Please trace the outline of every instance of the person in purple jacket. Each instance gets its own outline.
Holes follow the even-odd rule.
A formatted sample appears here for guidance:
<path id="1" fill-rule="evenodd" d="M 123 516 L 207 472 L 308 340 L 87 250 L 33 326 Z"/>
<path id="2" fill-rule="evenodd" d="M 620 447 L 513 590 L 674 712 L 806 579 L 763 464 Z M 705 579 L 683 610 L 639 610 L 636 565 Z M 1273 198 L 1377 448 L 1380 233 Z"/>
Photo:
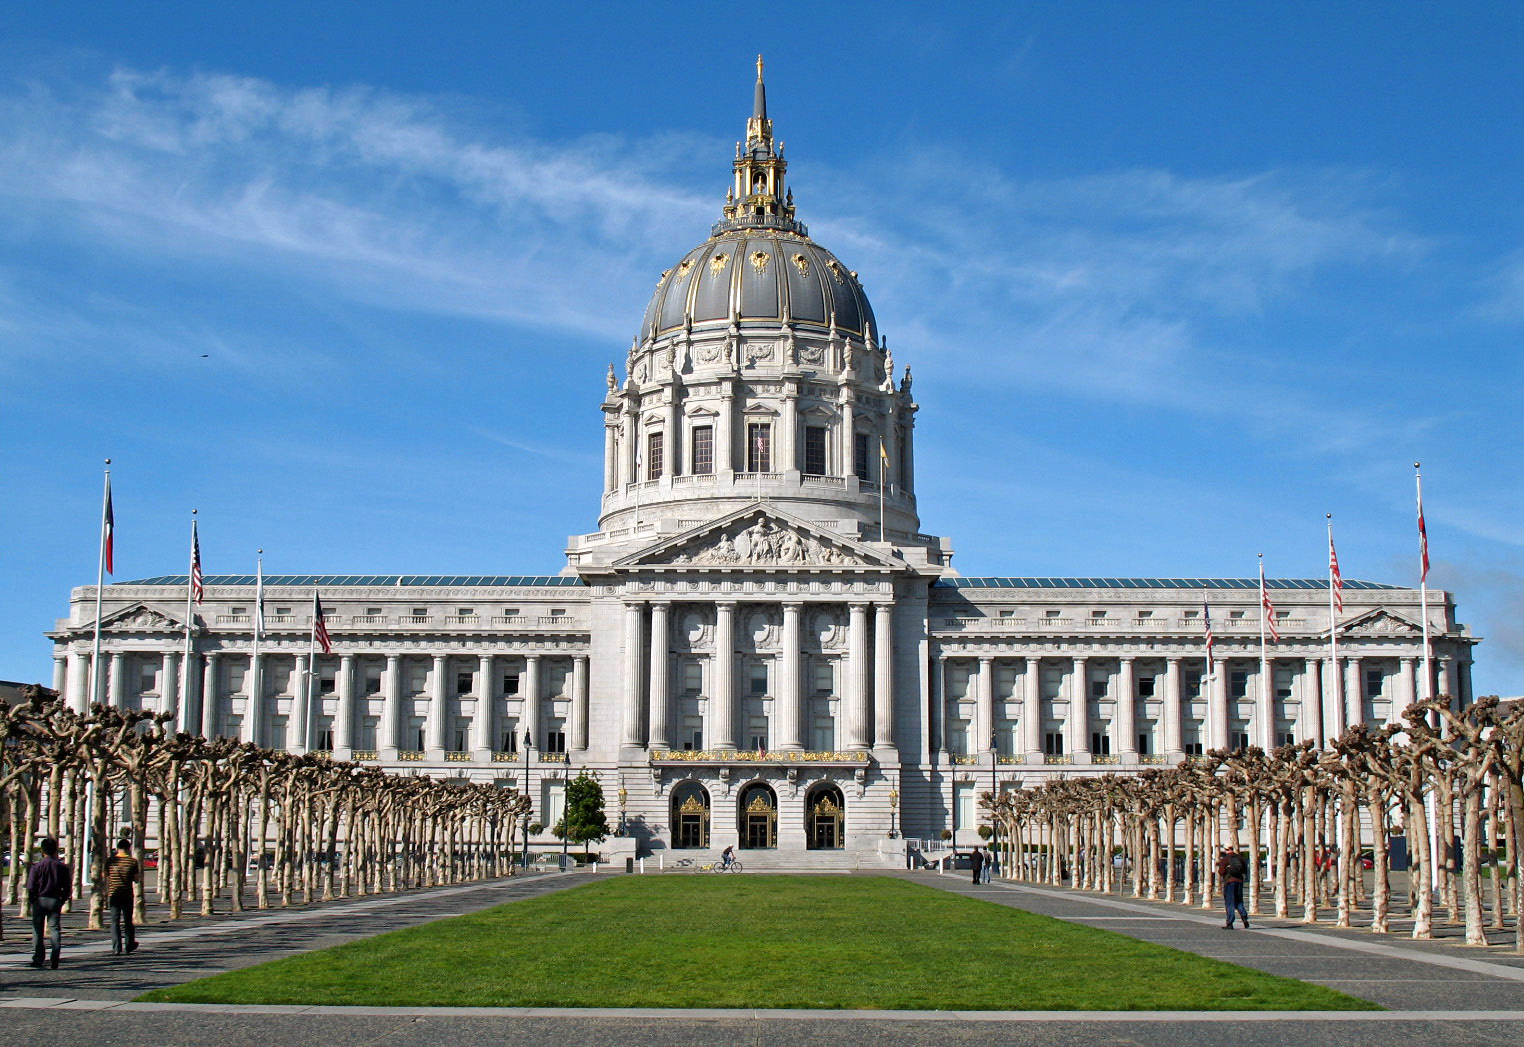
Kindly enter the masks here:
<path id="1" fill-rule="evenodd" d="M 33 930 L 33 955 L 31 967 L 43 968 L 45 931 L 50 933 L 50 968 L 58 968 L 61 943 L 60 917 L 62 908 L 70 896 L 72 887 L 72 873 L 70 867 L 58 858 L 59 843 L 55 838 L 45 837 L 39 843 L 44 856 L 29 868 L 26 887 L 31 907 Z"/>

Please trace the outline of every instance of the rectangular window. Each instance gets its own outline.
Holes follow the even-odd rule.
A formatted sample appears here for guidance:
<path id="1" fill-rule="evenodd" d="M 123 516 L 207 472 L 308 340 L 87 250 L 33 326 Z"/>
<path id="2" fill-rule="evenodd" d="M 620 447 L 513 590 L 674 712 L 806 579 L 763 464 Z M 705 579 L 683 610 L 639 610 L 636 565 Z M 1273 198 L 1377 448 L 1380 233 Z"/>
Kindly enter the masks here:
<path id="1" fill-rule="evenodd" d="M 1200 698 L 1202 693 L 1204 673 L 1199 670 L 1188 670 L 1184 675 L 1184 697 L 1189 698 Z"/>
<path id="2" fill-rule="evenodd" d="M 827 428 L 819 426 L 806 426 L 804 434 L 803 472 L 807 475 L 827 475 Z"/>
<path id="3" fill-rule="evenodd" d="M 459 753 L 468 751 L 468 728 L 463 724 L 457 724 L 454 728 L 452 734 L 452 746 L 450 751 Z"/>
<path id="4" fill-rule="evenodd" d="M 1064 755 L 1064 741 L 1062 732 L 1054 731 L 1044 732 L 1043 740 L 1044 754 L 1051 756 Z"/>
<path id="5" fill-rule="evenodd" d="M 969 747 L 969 726 L 967 720 L 950 720 L 948 724 L 948 747 L 950 752 L 959 755 L 969 755 L 971 751 Z"/>
<path id="6" fill-rule="evenodd" d="M 472 692 L 474 677 L 474 673 L 467 671 L 462 671 L 456 673 L 456 695 L 466 695 Z"/>
<path id="7" fill-rule="evenodd" d="M 425 665 L 411 665 L 408 671 L 408 693 L 412 695 L 421 695 L 426 693 L 429 667 Z"/>
<path id="8" fill-rule="evenodd" d="M 411 738 L 414 743 L 411 748 L 415 751 L 423 751 L 426 747 L 426 731 L 424 723 L 420 720 L 414 720 L 410 730 L 404 733 L 404 738 Z"/>
<path id="9" fill-rule="evenodd" d="M 1152 751 L 1152 732 L 1139 732 L 1137 739 L 1137 750 L 1140 755 L 1149 755 Z"/>
<path id="10" fill-rule="evenodd" d="M 713 427 L 708 425 L 694 427 L 691 436 L 691 461 L 693 474 L 713 474 L 714 467 Z"/>
<path id="11" fill-rule="evenodd" d="M 1383 697 L 1385 674 L 1381 669 L 1368 669 L 1365 674 L 1365 697 L 1369 699 L 1378 699 Z"/>
<path id="12" fill-rule="evenodd" d="M 870 438 L 868 433 L 855 433 L 853 439 L 853 451 L 854 473 L 859 480 L 870 480 Z"/>
<path id="13" fill-rule="evenodd" d="M 1232 670 L 1229 675 L 1230 689 L 1229 694 L 1230 698 L 1237 700 L 1245 699 L 1248 694 L 1248 672 L 1244 670 Z"/>
<path id="14" fill-rule="evenodd" d="M 1184 744 L 1184 754 L 1187 756 L 1194 756 L 1198 757 L 1204 755 L 1203 744 L 1200 740 L 1194 741 L 1186 741 Z"/>
<path id="15" fill-rule="evenodd" d="M 1062 611 L 1058 609 L 1046 609 L 1043 615 L 1045 619 L 1054 620 L 1061 618 Z"/>
<path id="16" fill-rule="evenodd" d="M 155 691 L 157 682 L 157 674 L 154 668 L 150 667 L 144 667 L 141 672 L 139 692 L 147 694 Z"/>
<path id="17" fill-rule="evenodd" d="M 662 432 L 650 432 L 647 438 L 646 473 L 646 480 L 652 480 L 659 479 L 663 474 L 663 456 L 664 448 Z"/>
<path id="18" fill-rule="evenodd" d="M 822 662 L 814 664 L 814 696 L 819 697 L 831 697 L 834 693 L 834 669 L 832 664 L 828 662 Z"/>
<path id="19" fill-rule="evenodd" d="M 766 696 L 769 692 L 769 678 L 768 667 L 766 663 L 753 663 L 749 669 L 749 692 L 751 696 Z"/>
<path id="20" fill-rule="evenodd" d="M 366 607 L 365 612 L 366 616 L 380 616 L 383 612 L 381 607 Z"/>
<path id="21" fill-rule="evenodd" d="M 695 661 L 682 662 L 682 688 L 685 695 L 694 696 L 702 693 L 703 683 L 703 664 Z"/>
<path id="22" fill-rule="evenodd" d="M 1137 679 L 1137 695 L 1141 698 L 1151 698 L 1155 696 L 1156 692 L 1156 677 L 1152 676 L 1142 676 Z"/>
<path id="23" fill-rule="evenodd" d="M 461 617 L 471 617 L 475 615 L 474 608 L 470 607 L 457 607 L 457 615 Z"/>
<path id="24" fill-rule="evenodd" d="M 747 443 L 747 472 L 770 472 L 772 468 L 771 455 L 771 423 L 749 423 L 747 427 L 748 436 Z"/>
<path id="25" fill-rule="evenodd" d="M 1293 670 L 1277 668 L 1275 672 L 1275 697 L 1283 701 L 1291 700 L 1293 696 Z"/>
<path id="26" fill-rule="evenodd" d="M 1278 746 L 1287 746 L 1295 744 L 1295 737 L 1293 732 L 1287 731 L 1278 731 L 1276 737 Z"/>
<path id="27" fill-rule="evenodd" d="M 382 687 L 382 669 L 379 665 L 367 668 L 365 676 L 364 693 L 368 695 L 380 694 Z"/>
<path id="28" fill-rule="evenodd" d="M 268 747 L 276 751 L 285 751 L 287 746 L 287 731 L 288 721 L 286 717 L 276 717 L 271 720 Z"/>
<path id="29" fill-rule="evenodd" d="M 1097 701 L 1102 701 L 1107 699 L 1109 694 L 1109 677 L 1102 677 L 1090 679 L 1090 699 Z"/>
<path id="30" fill-rule="evenodd" d="M 972 830 L 976 827 L 975 783 L 955 783 L 955 801 L 958 826 L 962 830 Z"/>
<path id="31" fill-rule="evenodd" d="M 1243 620 L 1246 616 L 1246 612 L 1241 610 L 1234 610 L 1229 612 L 1229 620 Z"/>
<path id="32" fill-rule="evenodd" d="M 1091 752 L 1095 755 L 1110 755 L 1110 742 L 1109 733 L 1102 731 L 1093 731 L 1091 734 Z"/>
<path id="33" fill-rule="evenodd" d="M 320 720 L 316 726 L 316 739 L 315 750 L 325 752 L 331 752 L 334 747 L 334 738 L 330 720 Z"/>
<path id="34" fill-rule="evenodd" d="M 519 692 L 520 676 L 517 672 L 503 674 L 503 694 L 509 696 L 517 695 Z"/>
<path id="35" fill-rule="evenodd" d="M 749 745 L 752 750 L 759 751 L 766 751 L 768 747 L 768 734 L 767 721 L 765 717 L 750 717 Z"/>
<path id="36" fill-rule="evenodd" d="M 1230 748 L 1236 750 L 1246 750 L 1250 746 L 1250 741 L 1248 732 L 1243 730 L 1236 730 L 1231 732 L 1230 737 Z"/>
<path id="37" fill-rule="evenodd" d="M 335 670 L 331 669 L 321 669 L 319 675 L 319 694 L 333 694 L 336 690 L 336 685 Z"/>
<path id="38" fill-rule="evenodd" d="M 356 740 L 356 748 L 373 751 L 377 749 L 377 742 L 378 720 L 372 717 L 367 717 L 362 719 L 358 728 Z"/>
<path id="39" fill-rule="evenodd" d="M 546 732 L 544 752 L 549 753 L 565 753 L 565 732 L 559 727 L 550 727 Z"/>
<path id="40" fill-rule="evenodd" d="M 817 717 L 814 721 L 812 729 L 812 736 L 813 748 L 817 751 L 824 752 L 835 751 L 835 736 L 834 721 L 829 716 L 825 717 Z"/>
<path id="41" fill-rule="evenodd" d="M 682 734 L 682 748 L 686 751 L 701 751 L 704 747 L 704 737 L 701 719 L 696 717 L 687 717 L 685 723 Z"/>
<path id="42" fill-rule="evenodd" d="M 500 752 L 509 753 L 518 753 L 518 737 L 516 724 L 508 726 L 504 729 L 500 740 Z"/>

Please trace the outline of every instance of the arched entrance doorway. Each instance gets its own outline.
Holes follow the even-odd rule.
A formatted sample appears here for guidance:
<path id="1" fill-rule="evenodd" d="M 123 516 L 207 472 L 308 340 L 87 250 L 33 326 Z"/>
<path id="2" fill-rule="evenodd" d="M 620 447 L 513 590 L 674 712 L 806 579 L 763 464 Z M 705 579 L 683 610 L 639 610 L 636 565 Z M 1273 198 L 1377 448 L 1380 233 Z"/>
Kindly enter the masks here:
<path id="1" fill-rule="evenodd" d="M 824 785 L 812 790 L 806 801 L 807 845 L 809 849 L 840 849 L 844 847 L 844 799 L 840 789 L 833 785 Z"/>
<path id="2" fill-rule="evenodd" d="M 772 789 L 764 783 L 756 782 L 743 789 L 740 795 L 739 832 L 740 844 L 743 848 L 754 849 L 774 848 L 777 844 L 777 803 L 776 796 Z"/>
<path id="3" fill-rule="evenodd" d="M 674 790 L 671 803 L 672 847 L 682 849 L 702 849 L 709 847 L 710 831 L 710 799 L 707 790 L 696 782 L 685 783 Z"/>

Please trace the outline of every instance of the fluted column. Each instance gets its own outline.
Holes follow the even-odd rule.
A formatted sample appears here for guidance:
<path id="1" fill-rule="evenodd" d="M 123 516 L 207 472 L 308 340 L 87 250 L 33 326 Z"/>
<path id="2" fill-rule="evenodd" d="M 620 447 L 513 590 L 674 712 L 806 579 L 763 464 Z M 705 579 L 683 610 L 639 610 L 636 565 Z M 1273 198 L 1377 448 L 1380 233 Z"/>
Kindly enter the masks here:
<path id="1" fill-rule="evenodd" d="M 1405 709 L 1416 701 L 1417 670 L 1418 660 L 1412 657 L 1400 658 L 1398 678 L 1395 684 L 1393 699 L 1389 706 L 1388 722 L 1402 722 L 1402 714 Z"/>
<path id="2" fill-rule="evenodd" d="M 1073 659 L 1070 683 L 1069 748 L 1075 762 L 1089 763 L 1090 749 L 1088 708 L 1089 694 L 1088 658 L 1076 655 Z"/>
<path id="3" fill-rule="evenodd" d="M 894 740 L 893 643 L 892 626 L 893 604 L 875 604 L 874 748 L 880 750 L 892 750 L 895 746 Z"/>
<path id="4" fill-rule="evenodd" d="M 110 708 L 121 709 L 125 708 L 125 659 L 122 653 L 113 651 L 108 654 L 108 685 L 106 703 Z"/>
<path id="5" fill-rule="evenodd" d="M 1345 707 L 1345 726 L 1354 726 L 1364 723 L 1365 689 L 1363 658 L 1348 658 L 1347 667 L 1348 680 L 1345 689 L 1346 698 Z"/>
<path id="6" fill-rule="evenodd" d="M 1343 658 L 1325 658 L 1320 661 L 1320 670 L 1323 675 L 1323 744 L 1326 745 L 1341 734 L 1345 720 L 1344 706 L 1346 697 L 1343 676 Z"/>
<path id="7" fill-rule="evenodd" d="M 263 672 L 265 655 L 256 652 L 249 655 L 249 663 L 245 681 L 246 698 L 245 713 L 241 727 L 240 741 L 258 744 L 263 740 L 262 722 L 264 710 L 264 685 Z"/>
<path id="8" fill-rule="evenodd" d="M 721 389 L 720 410 L 715 422 L 714 443 L 714 470 L 723 482 L 725 474 L 735 472 L 734 438 L 735 421 L 734 402 L 734 379 L 726 377 L 721 379 L 720 385 Z"/>
<path id="9" fill-rule="evenodd" d="M 66 653 L 55 653 L 52 678 L 52 689 L 58 692 L 61 696 L 65 694 L 67 679 L 68 657 Z"/>
<path id="10" fill-rule="evenodd" d="M 544 750 L 544 740 L 541 734 L 541 654 L 530 653 L 525 656 L 525 670 L 521 688 L 523 707 L 522 726 L 532 739 L 532 747 L 538 750 Z"/>
<path id="11" fill-rule="evenodd" d="M 291 684 L 292 692 L 291 711 L 288 719 L 286 739 L 286 751 L 296 753 L 306 752 L 306 734 L 305 725 L 308 714 L 308 703 L 310 692 L 309 658 L 304 654 L 297 654 L 295 658 Z"/>
<path id="12" fill-rule="evenodd" d="M 589 655 L 576 653 L 573 657 L 572 740 L 572 748 L 581 751 L 589 749 Z"/>
<path id="13" fill-rule="evenodd" d="M 1121 758 L 1130 762 L 1135 761 L 1137 754 L 1136 708 L 1137 694 L 1135 675 L 1135 656 L 1120 657 L 1118 688 L 1116 699 L 1117 715 L 1116 719 L 1117 751 Z"/>
<path id="14" fill-rule="evenodd" d="M 618 423 L 611 418 L 606 421 L 605 429 L 604 483 L 606 492 L 614 490 L 618 482 L 618 458 L 617 454 L 618 440 Z"/>
<path id="15" fill-rule="evenodd" d="M 334 754 L 336 759 L 349 759 L 354 747 L 355 705 L 354 654 L 345 653 L 340 656 L 336 680 L 337 705 L 334 721 Z"/>
<path id="16" fill-rule="evenodd" d="M 642 746 L 643 726 L 642 722 L 644 677 L 644 605 L 638 601 L 631 601 L 624 604 L 623 651 L 623 696 L 621 744 L 627 748 Z"/>
<path id="17" fill-rule="evenodd" d="M 1028 764 L 1040 762 L 1042 751 L 1042 724 L 1040 678 L 1040 661 L 1038 657 L 1028 656 L 1025 660 L 1023 679 L 1023 701 L 1022 712 L 1023 746 Z"/>
<path id="18" fill-rule="evenodd" d="M 648 695 L 649 709 L 649 749 L 667 749 L 669 742 L 671 667 L 669 662 L 668 605 L 662 602 L 652 602 L 650 610 L 650 655 Z"/>
<path id="19" fill-rule="evenodd" d="M 1257 684 L 1255 697 L 1257 745 L 1268 754 L 1275 746 L 1275 725 L 1276 719 L 1274 703 L 1275 660 L 1267 658 L 1261 661 L 1257 677 Z"/>
<path id="20" fill-rule="evenodd" d="M 383 681 L 383 707 L 380 736 L 378 742 L 381 760 L 395 760 L 399 747 L 402 698 L 401 693 L 401 654 L 387 654 Z"/>
<path id="21" fill-rule="evenodd" d="M 849 631 L 848 654 L 850 662 L 848 699 L 844 704 L 847 710 L 845 720 L 845 748 L 853 751 L 867 748 L 868 687 L 867 658 L 868 651 L 867 604 L 852 603 L 849 610 Z"/>
<path id="22" fill-rule="evenodd" d="M 624 484 L 636 482 L 640 479 L 638 475 L 637 460 L 639 453 L 640 432 L 638 410 L 638 396 L 632 391 L 628 391 L 625 396 L 623 426 L 624 442 L 621 466 Z"/>
<path id="23" fill-rule="evenodd" d="M 158 712 L 169 712 L 174 715 L 167 725 L 167 729 L 172 732 L 178 730 L 181 715 L 179 707 L 179 661 L 180 655 L 178 651 L 167 651 L 162 653 L 160 679 Z"/>
<path id="24" fill-rule="evenodd" d="M 797 454 L 798 402 L 798 382 L 789 380 L 786 384 L 778 436 L 778 457 L 773 463 L 775 471 L 785 473 L 801 471 L 801 465 Z"/>
<path id="25" fill-rule="evenodd" d="M 203 737 L 212 738 L 219 732 L 219 708 L 221 701 L 219 678 L 221 653 L 217 651 L 209 651 L 205 656 L 202 673 L 200 733 Z"/>
<path id="26" fill-rule="evenodd" d="M 1209 739 L 1206 749 L 1227 748 L 1229 736 L 1228 693 L 1228 669 L 1227 660 L 1223 658 L 1214 658 L 1208 709 L 1208 727 Z"/>
<path id="27" fill-rule="evenodd" d="M 88 653 L 70 649 L 67 654 L 67 667 L 68 705 L 71 710 L 79 714 L 84 714 L 88 709 L 90 698 L 89 693 L 89 661 L 90 657 Z"/>
<path id="28" fill-rule="evenodd" d="M 801 733 L 802 712 L 801 705 L 801 658 L 800 641 L 802 604 L 786 602 L 783 606 L 783 625 L 782 646 L 776 690 L 775 717 L 776 737 L 774 748 L 784 750 L 804 748 Z"/>
<path id="29" fill-rule="evenodd" d="M 1304 667 L 1300 682 L 1302 690 L 1300 696 L 1301 716 L 1298 726 L 1298 741 L 1313 741 L 1315 748 L 1322 748 L 1324 739 L 1323 726 L 1324 709 L 1322 679 L 1322 660 L 1315 657 L 1307 657 L 1304 662 Z"/>
<path id="30" fill-rule="evenodd" d="M 970 751 L 987 757 L 991 750 L 994 720 L 993 655 L 979 656 L 976 682 L 975 722 L 973 726 L 974 736 L 971 740 Z"/>
<path id="31" fill-rule="evenodd" d="M 932 697 L 932 707 L 930 711 L 934 736 L 933 743 L 934 751 L 942 756 L 948 754 L 947 733 L 947 660 L 939 649 L 933 649 L 930 674 Z"/>
<path id="32" fill-rule="evenodd" d="M 1182 694 L 1182 660 L 1178 657 L 1171 657 L 1166 660 L 1165 688 L 1163 704 L 1165 758 L 1172 764 L 1178 761 L 1184 754 L 1184 712 Z"/>
<path id="33" fill-rule="evenodd" d="M 714 645 L 711 664 L 710 704 L 710 746 L 717 749 L 735 750 L 734 649 L 734 615 L 736 604 L 732 601 L 716 602 L 716 623 Z"/>
<path id="34" fill-rule="evenodd" d="M 849 395 L 841 403 L 842 423 L 840 444 L 841 462 L 840 476 L 855 477 L 855 404 Z"/>

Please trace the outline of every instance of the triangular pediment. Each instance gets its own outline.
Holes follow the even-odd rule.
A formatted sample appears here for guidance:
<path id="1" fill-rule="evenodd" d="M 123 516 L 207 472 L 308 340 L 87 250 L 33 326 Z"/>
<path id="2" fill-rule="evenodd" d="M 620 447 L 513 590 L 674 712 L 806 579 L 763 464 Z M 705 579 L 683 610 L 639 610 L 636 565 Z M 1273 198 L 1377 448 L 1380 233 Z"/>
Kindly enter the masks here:
<path id="1" fill-rule="evenodd" d="M 1361 636 L 1419 636 L 1422 632 L 1421 625 L 1403 615 L 1384 609 L 1375 609 L 1341 624 L 1339 630 L 1340 635 Z"/>
<path id="2" fill-rule="evenodd" d="M 103 616 L 101 623 L 102 629 L 124 632 L 178 632 L 184 629 L 183 622 L 167 614 L 142 604 L 138 604 Z"/>
<path id="3" fill-rule="evenodd" d="M 754 503 L 724 517 L 703 524 L 616 561 L 614 567 L 664 567 L 685 566 L 731 568 L 854 567 L 899 570 L 904 566 L 900 561 L 860 543 L 761 503 Z"/>

